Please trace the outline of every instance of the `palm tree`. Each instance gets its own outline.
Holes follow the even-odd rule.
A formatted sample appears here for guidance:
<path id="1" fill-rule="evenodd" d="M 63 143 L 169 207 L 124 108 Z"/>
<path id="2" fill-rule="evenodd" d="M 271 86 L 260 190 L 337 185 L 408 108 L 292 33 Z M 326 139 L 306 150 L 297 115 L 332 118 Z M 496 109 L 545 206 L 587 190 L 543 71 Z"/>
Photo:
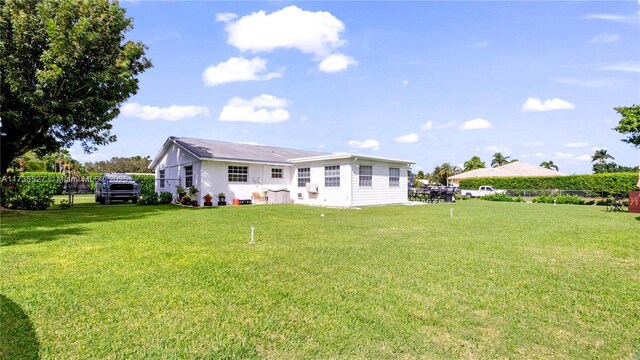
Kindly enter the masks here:
<path id="1" fill-rule="evenodd" d="M 550 160 L 551 161 L 544 161 L 540 163 L 540 167 L 542 167 L 548 169 L 553 169 L 556 171 L 560 170 L 559 169 L 559 167 Z"/>
<path id="2" fill-rule="evenodd" d="M 475 169 L 484 168 L 486 167 L 485 162 L 484 162 L 477 156 L 473 156 L 473 157 L 464 163 L 464 170 L 465 172 L 470 171 Z"/>
<path id="3" fill-rule="evenodd" d="M 608 158 L 609 159 L 615 159 L 614 157 L 609 154 L 608 154 L 606 149 L 599 149 L 595 151 L 594 155 L 592 155 L 592 162 L 598 162 L 601 164 L 606 164 Z"/>
<path id="4" fill-rule="evenodd" d="M 435 167 L 432 176 L 434 182 L 441 184 L 446 185 L 450 176 L 456 175 L 462 172 L 461 168 L 457 166 L 453 166 L 448 163 L 443 163 L 443 164 Z"/>
<path id="5" fill-rule="evenodd" d="M 491 162 L 492 167 L 497 167 L 502 166 L 509 163 L 511 161 L 507 160 L 511 157 L 507 156 L 506 157 L 501 154 L 501 152 L 496 152 L 493 156 L 493 158 Z"/>

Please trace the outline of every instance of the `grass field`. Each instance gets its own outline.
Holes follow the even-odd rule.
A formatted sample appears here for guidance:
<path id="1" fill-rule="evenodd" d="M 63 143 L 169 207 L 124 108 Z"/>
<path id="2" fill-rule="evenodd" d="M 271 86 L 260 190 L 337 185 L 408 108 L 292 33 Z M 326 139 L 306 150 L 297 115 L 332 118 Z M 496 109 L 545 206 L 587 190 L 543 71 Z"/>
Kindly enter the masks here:
<path id="1" fill-rule="evenodd" d="M 332 209 L 283 205 L 188 209 L 175 206 L 88 206 L 65 210 L 2 213 L 0 248 L 1 293 L 0 358 L 32 357 L 53 358 L 453 358 L 599 358 L 636 359 L 640 356 L 640 215 L 625 213 L 607 213 L 603 207 L 489 202 L 470 200 L 450 205 L 394 206 L 357 209 Z M 249 244 L 251 225 L 255 226 L 255 244 Z"/>

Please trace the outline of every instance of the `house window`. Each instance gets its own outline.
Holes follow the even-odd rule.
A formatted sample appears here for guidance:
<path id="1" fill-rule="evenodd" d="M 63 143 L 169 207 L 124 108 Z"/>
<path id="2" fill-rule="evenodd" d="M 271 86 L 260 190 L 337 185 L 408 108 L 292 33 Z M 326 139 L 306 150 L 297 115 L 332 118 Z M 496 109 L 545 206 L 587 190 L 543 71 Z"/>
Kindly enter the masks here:
<path id="1" fill-rule="evenodd" d="M 248 167 L 244 166 L 229 166 L 228 169 L 228 181 L 231 182 L 247 182 L 248 180 Z"/>
<path id="2" fill-rule="evenodd" d="M 283 177 L 283 169 L 277 168 L 272 168 L 271 171 L 271 178 L 276 179 L 282 179 Z"/>
<path id="3" fill-rule="evenodd" d="M 160 188 L 164 188 L 165 186 L 165 170 L 163 169 L 161 170 L 159 170 L 159 175 L 158 173 L 159 179 L 159 186 Z"/>
<path id="4" fill-rule="evenodd" d="M 389 168 L 389 186 L 392 187 L 399 187 L 400 168 Z"/>
<path id="5" fill-rule="evenodd" d="M 298 170 L 298 187 L 306 187 L 306 183 L 310 183 L 310 168 L 301 168 L 299 169 Z"/>
<path id="6" fill-rule="evenodd" d="M 325 166 L 325 187 L 340 187 L 340 166 Z"/>
<path id="7" fill-rule="evenodd" d="M 372 181 L 373 167 L 368 165 L 360 165 L 359 170 L 359 186 L 364 187 L 371 187 L 372 185 Z"/>
<path id="8" fill-rule="evenodd" d="M 184 169 L 185 171 L 185 188 L 189 188 L 193 186 L 193 166 L 191 165 L 187 166 L 186 165 Z"/>

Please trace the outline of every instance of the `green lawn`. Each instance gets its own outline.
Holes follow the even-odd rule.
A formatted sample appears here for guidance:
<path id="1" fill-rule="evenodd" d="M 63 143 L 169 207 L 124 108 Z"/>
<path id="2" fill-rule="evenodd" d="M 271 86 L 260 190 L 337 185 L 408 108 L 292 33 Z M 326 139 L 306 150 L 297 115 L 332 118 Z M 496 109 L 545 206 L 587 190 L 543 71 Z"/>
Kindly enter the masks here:
<path id="1" fill-rule="evenodd" d="M 451 205 L 395 206 L 354 209 L 334 209 L 281 205 L 190 209 L 173 206 L 100 206 L 38 212 L 3 212 L 0 236 L 0 322 L 0 359 L 19 356 L 50 358 L 440 358 L 603 358 L 632 359 L 640 357 L 640 214 L 609 213 L 602 207 L 491 202 L 470 200 Z M 249 244 L 251 225 L 255 226 L 255 244 Z"/>

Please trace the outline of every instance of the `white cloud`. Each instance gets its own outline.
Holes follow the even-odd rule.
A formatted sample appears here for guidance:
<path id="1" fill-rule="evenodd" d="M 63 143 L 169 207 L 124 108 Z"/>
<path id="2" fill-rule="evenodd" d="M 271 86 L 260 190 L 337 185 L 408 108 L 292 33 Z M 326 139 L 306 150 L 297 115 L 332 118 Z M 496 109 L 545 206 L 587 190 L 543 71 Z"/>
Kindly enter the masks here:
<path id="1" fill-rule="evenodd" d="M 620 36 L 617 34 L 610 34 L 605 32 L 605 33 L 598 34 L 593 37 L 590 41 L 592 43 L 608 43 L 617 42 L 620 40 Z"/>
<path id="2" fill-rule="evenodd" d="M 349 56 L 342 54 L 331 54 L 323 60 L 318 64 L 318 69 L 326 73 L 331 73 L 340 72 L 346 70 L 350 66 L 355 66 L 359 63 L 356 60 Z"/>
<path id="3" fill-rule="evenodd" d="M 345 24 L 329 12 L 323 11 L 314 12 L 302 10 L 296 6 L 289 6 L 269 14 L 264 11 L 259 11 L 242 17 L 236 21 L 227 23 L 225 28 L 228 33 L 228 43 L 242 51 L 263 52 L 269 52 L 278 48 L 294 48 L 304 53 L 314 54 L 320 57 L 325 57 L 346 42 L 339 36 L 345 29 Z"/>
<path id="4" fill-rule="evenodd" d="M 413 133 L 405 135 L 398 137 L 393 140 L 398 143 L 415 143 L 419 141 L 421 139 L 420 138 L 417 134 Z"/>
<path id="5" fill-rule="evenodd" d="M 509 155 L 511 151 L 511 147 L 508 145 L 490 145 L 486 147 L 485 146 L 485 151 L 488 152 L 494 153 L 497 152 L 505 153 L 505 154 Z"/>
<path id="6" fill-rule="evenodd" d="M 611 14 L 588 14 L 583 17 L 583 19 L 600 20 L 630 24 L 637 25 L 638 17 L 636 16 L 630 16 Z"/>
<path id="7" fill-rule="evenodd" d="M 592 160 L 592 156 L 588 155 L 589 154 L 585 154 L 583 155 L 577 156 L 576 155 L 575 160 L 582 161 L 590 161 Z"/>
<path id="8" fill-rule="evenodd" d="M 428 130 L 432 129 L 434 125 L 433 122 L 434 121 L 429 120 L 424 123 L 420 125 L 420 128 L 424 130 Z"/>
<path id="9" fill-rule="evenodd" d="M 268 80 L 281 77 L 283 74 L 276 72 L 267 72 L 266 66 L 267 60 L 257 57 L 249 60 L 242 57 L 233 57 L 224 62 L 221 62 L 214 66 L 210 66 L 203 72 L 202 77 L 206 86 L 214 86 L 227 83 L 242 81 Z"/>
<path id="10" fill-rule="evenodd" d="M 326 147 L 326 145 L 325 144 L 321 144 L 317 146 L 317 149 L 322 149 Z"/>
<path id="11" fill-rule="evenodd" d="M 239 97 L 232 98 L 223 108 L 219 116 L 219 121 L 245 122 L 260 123 L 277 123 L 285 121 L 289 119 L 289 112 L 284 109 L 287 105 L 287 100 L 270 95 L 262 94 L 249 100 L 245 100 Z"/>
<path id="12" fill-rule="evenodd" d="M 522 142 L 522 146 L 527 147 L 539 147 L 544 145 L 545 144 L 541 141 L 530 141 L 526 142 Z"/>
<path id="13" fill-rule="evenodd" d="M 601 70 L 611 70 L 615 71 L 634 72 L 640 72 L 640 62 L 628 61 L 624 61 L 626 62 L 620 62 L 613 64 L 607 65 L 602 67 Z"/>
<path id="14" fill-rule="evenodd" d="M 190 105 L 185 106 L 173 105 L 166 107 L 144 106 L 135 102 L 124 104 L 120 109 L 123 116 L 138 118 L 145 120 L 154 120 L 158 119 L 170 121 L 180 120 L 186 118 L 199 116 L 200 115 L 209 116 L 209 111 L 207 107 Z"/>
<path id="15" fill-rule="evenodd" d="M 402 86 L 404 87 L 408 86 L 409 82 L 408 80 L 403 80 L 402 82 Z"/>
<path id="16" fill-rule="evenodd" d="M 585 147 L 589 145 L 587 142 L 574 142 L 572 143 L 566 143 L 562 146 L 564 147 L 569 148 L 580 148 Z"/>
<path id="17" fill-rule="evenodd" d="M 553 154 L 556 158 L 566 160 L 572 159 L 574 158 L 574 154 L 570 153 L 558 152 L 554 152 Z"/>
<path id="18" fill-rule="evenodd" d="M 227 23 L 237 18 L 239 16 L 233 13 L 219 13 L 217 14 L 216 15 L 216 22 L 220 22 Z"/>
<path id="19" fill-rule="evenodd" d="M 369 139 L 362 141 L 354 140 L 350 140 L 348 143 L 350 147 L 360 149 L 368 149 L 379 150 L 379 143 L 377 140 L 373 139 Z"/>
<path id="20" fill-rule="evenodd" d="M 459 130 L 468 130 L 487 129 L 492 128 L 492 127 L 491 123 L 487 120 L 479 118 L 475 118 L 477 119 L 470 120 L 463 123 L 459 128 Z"/>
<path id="21" fill-rule="evenodd" d="M 546 157 L 545 156 L 545 154 L 541 152 L 537 152 L 539 153 L 535 153 L 534 156 L 540 158 Z"/>
<path id="22" fill-rule="evenodd" d="M 472 49 L 477 48 L 486 48 L 489 44 L 489 42 L 487 41 L 480 41 L 469 45 L 468 48 Z"/>
<path id="23" fill-rule="evenodd" d="M 567 101 L 557 98 L 545 100 L 544 102 L 537 98 L 529 97 L 526 102 L 522 106 L 522 112 L 540 112 L 558 110 L 574 109 L 574 105 Z"/>

